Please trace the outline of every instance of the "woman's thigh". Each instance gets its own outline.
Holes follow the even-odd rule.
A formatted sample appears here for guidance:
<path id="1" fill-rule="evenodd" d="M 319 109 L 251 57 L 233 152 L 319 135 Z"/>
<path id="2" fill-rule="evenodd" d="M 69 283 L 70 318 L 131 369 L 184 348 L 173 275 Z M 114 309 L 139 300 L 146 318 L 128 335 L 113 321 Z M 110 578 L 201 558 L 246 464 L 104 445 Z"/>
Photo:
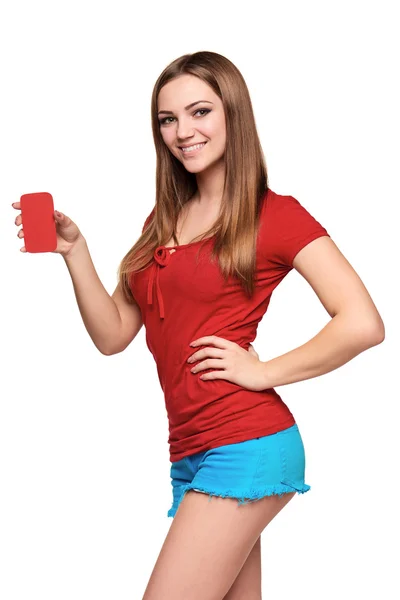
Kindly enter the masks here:
<path id="1" fill-rule="evenodd" d="M 189 456 L 171 465 L 171 479 L 173 494 L 173 503 L 168 513 L 174 520 L 154 568 L 143 600 L 166 600 L 170 598 L 190 600 L 213 598 L 220 600 L 229 592 L 227 599 L 236 600 L 236 591 L 242 589 L 249 579 L 251 552 L 263 529 L 297 492 L 302 494 L 311 488 L 304 482 L 305 466 L 305 457 L 303 444 L 297 424 L 275 434 L 215 448 Z"/>
<path id="2" fill-rule="evenodd" d="M 262 596 L 262 577 L 261 568 L 262 564 L 261 559 L 261 536 L 259 536 L 254 545 L 241 569 L 228 592 L 224 597 L 223 600 L 261 600 Z"/>
<path id="3" fill-rule="evenodd" d="M 189 489 L 183 499 L 169 530 L 153 570 L 142 600 L 222 600 L 233 585 L 251 551 L 264 528 L 294 496 L 296 492 L 267 496 L 256 501 L 240 506 L 234 498 L 215 497 L 211 503 L 206 495 Z"/>

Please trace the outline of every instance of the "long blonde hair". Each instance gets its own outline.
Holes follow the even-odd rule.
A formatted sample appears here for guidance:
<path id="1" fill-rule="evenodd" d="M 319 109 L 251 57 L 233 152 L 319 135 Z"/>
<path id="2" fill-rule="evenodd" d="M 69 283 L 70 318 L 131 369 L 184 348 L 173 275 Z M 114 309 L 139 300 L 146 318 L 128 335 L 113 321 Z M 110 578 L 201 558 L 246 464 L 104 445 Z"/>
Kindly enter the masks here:
<path id="1" fill-rule="evenodd" d="M 241 278 L 244 291 L 249 295 L 253 295 L 256 254 L 256 246 L 261 200 L 268 188 L 268 178 L 265 160 L 258 135 L 249 91 L 242 75 L 232 62 L 220 54 L 206 51 L 184 55 L 170 63 L 158 77 L 153 90 L 151 102 L 152 129 L 156 152 L 156 200 L 155 205 L 139 239 L 121 261 L 118 271 L 118 277 L 125 296 L 130 303 L 134 299 L 128 282 L 134 273 L 150 265 L 156 247 L 167 243 L 172 237 L 177 245 L 176 232 L 178 216 L 182 208 L 192 197 L 197 189 L 195 174 L 188 172 L 177 158 L 169 151 L 162 138 L 157 112 L 158 94 L 164 85 L 182 74 L 192 74 L 207 83 L 222 101 L 225 113 L 226 130 L 225 163 L 225 178 L 220 215 L 213 227 L 198 237 L 202 238 L 215 236 L 212 260 L 218 258 L 220 268 L 225 280 L 231 275 Z"/>

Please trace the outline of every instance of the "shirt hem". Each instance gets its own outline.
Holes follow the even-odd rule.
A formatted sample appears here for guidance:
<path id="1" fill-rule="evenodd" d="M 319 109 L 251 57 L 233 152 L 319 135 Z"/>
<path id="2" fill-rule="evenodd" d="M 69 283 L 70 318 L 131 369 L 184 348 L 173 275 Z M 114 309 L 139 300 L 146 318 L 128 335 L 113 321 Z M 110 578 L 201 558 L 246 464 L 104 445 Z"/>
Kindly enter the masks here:
<path id="1" fill-rule="evenodd" d="M 193 450 L 170 453 L 170 462 L 175 463 L 188 456 L 192 456 L 192 455 L 225 445 L 238 443 L 278 432 L 297 424 L 293 416 L 281 423 L 253 430 L 253 429 L 245 431 L 241 434 L 232 434 L 216 440 L 207 442 L 203 444 L 198 448 L 192 451 Z"/>

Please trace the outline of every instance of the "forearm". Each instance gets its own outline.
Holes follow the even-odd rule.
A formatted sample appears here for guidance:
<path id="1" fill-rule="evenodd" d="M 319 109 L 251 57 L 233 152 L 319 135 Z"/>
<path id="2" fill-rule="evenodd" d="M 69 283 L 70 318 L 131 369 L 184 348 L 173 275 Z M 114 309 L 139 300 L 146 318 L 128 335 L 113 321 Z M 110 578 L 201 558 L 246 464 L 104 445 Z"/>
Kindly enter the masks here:
<path id="1" fill-rule="evenodd" d="M 378 333 L 378 328 L 362 323 L 352 314 L 337 313 L 318 334 L 306 343 L 280 356 L 264 362 L 265 368 L 266 385 L 267 389 L 317 377 L 334 370 L 343 365 L 365 350 L 380 343 L 383 339 L 382 335 Z"/>
<path id="2" fill-rule="evenodd" d="M 74 290 L 80 313 L 85 326 L 94 344 L 101 353 L 108 354 L 110 348 L 114 345 L 121 329 L 121 317 L 115 302 L 105 289 L 97 273 L 93 263 L 85 240 L 82 239 L 71 254 L 65 258 L 65 262 L 71 276 Z"/>

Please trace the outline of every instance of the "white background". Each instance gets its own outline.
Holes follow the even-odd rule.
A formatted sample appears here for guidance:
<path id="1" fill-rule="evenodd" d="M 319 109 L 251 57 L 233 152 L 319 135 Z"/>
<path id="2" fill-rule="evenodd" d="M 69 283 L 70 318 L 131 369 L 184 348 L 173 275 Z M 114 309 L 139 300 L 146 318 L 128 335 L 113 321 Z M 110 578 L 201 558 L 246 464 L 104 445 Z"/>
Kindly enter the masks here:
<path id="1" fill-rule="evenodd" d="M 172 501 L 169 472 L 167 416 L 154 362 L 146 346 L 144 327 L 125 352 L 108 358 L 97 351 L 81 320 L 69 273 L 60 254 L 23 254 L 14 221 L 18 212 L 10 206 L 25 193 L 50 191 L 56 208 L 74 219 L 86 238 L 98 274 L 110 295 L 116 287 L 118 263 L 136 240 L 155 199 L 155 157 L 150 120 L 150 99 L 155 80 L 168 63 L 183 54 L 207 49 L 227 56 L 241 71 L 249 88 L 273 192 L 295 196 L 324 226 L 365 283 L 386 325 L 386 340 L 327 376 L 277 388 L 297 420 L 306 450 L 306 481 L 313 489 L 295 498 L 262 533 L 264 597 L 313 599 L 397 598 L 392 542 L 398 539 L 398 349 L 398 247 L 399 159 L 398 22 L 395 18 L 395 2 L 289 2 L 285 1 L 233 3 L 199 2 L 146 3 L 139 8 L 129 1 L 12 2 L 0 5 L 1 104 L 0 249 L 1 262 L 0 545 L 0 596 L 3 600 L 140 599 L 172 520 L 166 516 Z M 310 286 L 294 269 L 276 290 L 253 345 L 265 362 L 308 341 L 330 320 Z"/>

